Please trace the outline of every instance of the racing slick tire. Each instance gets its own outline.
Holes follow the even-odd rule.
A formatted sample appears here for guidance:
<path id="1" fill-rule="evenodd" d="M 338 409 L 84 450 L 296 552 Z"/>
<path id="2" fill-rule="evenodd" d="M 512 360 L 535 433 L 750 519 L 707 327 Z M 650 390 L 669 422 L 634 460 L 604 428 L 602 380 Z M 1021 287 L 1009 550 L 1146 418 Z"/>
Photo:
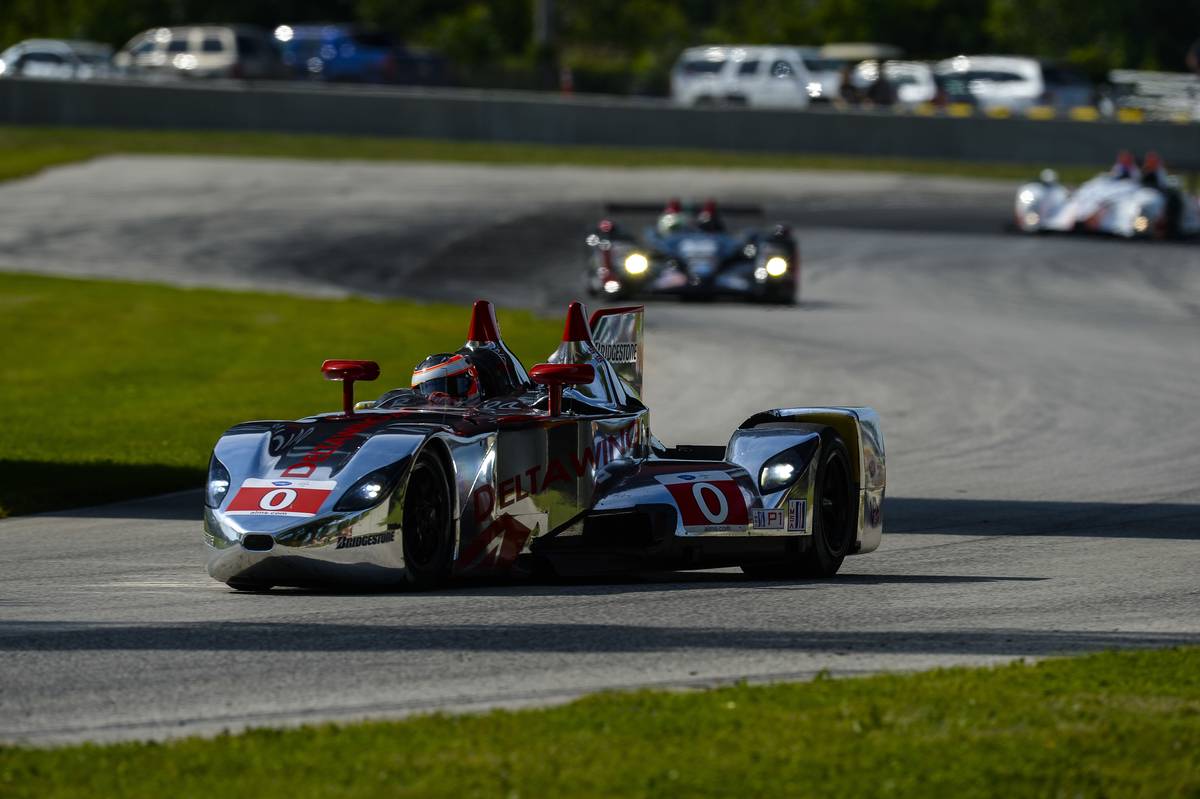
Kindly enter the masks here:
<path id="1" fill-rule="evenodd" d="M 857 492 L 852 477 L 850 456 L 847 447 L 839 435 L 831 428 L 825 428 L 820 431 L 821 445 L 815 480 L 812 541 L 809 549 L 792 557 L 784 562 L 742 564 L 742 571 L 752 577 L 775 578 L 814 577 L 826 578 L 836 575 L 845 557 L 851 552 L 856 536 L 857 514 Z"/>
<path id="2" fill-rule="evenodd" d="M 404 497 L 402 529 L 401 534 L 405 565 L 404 587 L 417 590 L 429 590 L 445 584 L 451 576 L 453 561 L 453 544 L 450 487 L 445 466 L 436 454 L 427 450 L 420 455 L 410 471 Z"/>

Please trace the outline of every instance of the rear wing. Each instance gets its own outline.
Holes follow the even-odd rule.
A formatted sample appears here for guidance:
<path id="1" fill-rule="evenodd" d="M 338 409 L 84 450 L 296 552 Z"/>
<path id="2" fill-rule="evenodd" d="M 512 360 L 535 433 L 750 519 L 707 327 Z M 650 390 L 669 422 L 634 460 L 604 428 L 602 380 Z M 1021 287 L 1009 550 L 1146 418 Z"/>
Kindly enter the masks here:
<path id="1" fill-rule="evenodd" d="M 594 346 L 610 363 L 618 375 L 628 386 L 632 394 L 640 400 L 642 395 L 644 356 L 644 306 L 633 306 L 597 309 L 592 315 L 589 322 Z"/>
<path id="2" fill-rule="evenodd" d="M 609 202 L 603 205 L 605 214 L 640 214 L 655 215 L 663 213 L 663 203 Z M 752 216 L 761 217 L 765 215 L 763 207 L 756 205 L 728 205 L 722 204 L 717 207 L 721 216 Z M 695 203 L 688 203 L 683 206 L 684 210 L 694 214 L 701 209 L 701 204 Z"/>

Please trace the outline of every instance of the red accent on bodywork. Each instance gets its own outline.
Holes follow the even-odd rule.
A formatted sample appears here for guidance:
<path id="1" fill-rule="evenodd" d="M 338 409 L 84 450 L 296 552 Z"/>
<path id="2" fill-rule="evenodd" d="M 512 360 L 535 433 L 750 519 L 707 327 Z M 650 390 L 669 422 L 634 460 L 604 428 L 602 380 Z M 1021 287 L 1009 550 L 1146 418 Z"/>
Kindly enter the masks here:
<path id="1" fill-rule="evenodd" d="M 467 339 L 470 342 L 497 343 L 501 341 L 497 320 L 493 304 L 489 301 L 481 299 L 474 303 Z"/>
<path id="2" fill-rule="evenodd" d="M 608 308 L 602 308 L 593 312 L 589 320 L 589 327 L 594 328 L 599 320 L 606 316 L 617 315 L 636 312 L 645 310 L 642 304 L 637 306 L 628 306 Z"/>
<path id="3" fill-rule="evenodd" d="M 275 512 L 287 512 L 293 514 L 315 515 L 327 497 L 332 493 L 332 489 L 318 489 L 294 487 L 241 487 L 225 511 L 229 514 Z M 285 504 L 271 503 L 264 503 L 264 499 L 273 494 L 290 493 L 291 500 Z"/>
<path id="4" fill-rule="evenodd" d="M 482 531 L 459 555 L 455 568 L 458 573 L 471 573 L 503 570 L 510 568 L 520 554 L 533 531 L 509 514 L 504 514 Z"/>
<path id="5" fill-rule="evenodd" d="M 679 213 L 682 209 L 681 201 L 677 198 L 672 198 L 667 201 L 667 203 L 663 213 Z"/>
<path id="6" fill-rule="evenodd" d="M 672 484 L 666 486 L 679 509 L 682 523 L 685 527 L 716 525 L 741 526 L 748 524 L 748 512 L 742 492 L 735 481 L 731 479 Z M 715 504 L 709 497 L 717 498 Z"/>
<path id="7" fill-rule="evenodd" d="M 375 361 L 342 359 L 334 359 L 324 361 L 321 368 L 326 380 L 343 381 L 343 407 L 345 415 L 350 416 L 353 412 L 354 403 L 353 396 L 353 384 L 357 381 L 372 381 L 378 378 L 380 373 L 380 366 Z"/>
<path id="8" fill-rule="evenodd" d="M 591 332 L 585 316 L 585 308 L 582 303 L 576 301 L 569 304 L 567 311 L 566 320 L 562 341 L 567 342 L 592 342 Z"/>
<path id="9" fill-rule="evenodd" d="M 533 366 L 529 372 L 531 380 L 538 384 L 547 386 L 549 390 L 549 416 L 561 416 L 561 404 L 563 388 L 568 385 L 577 385 L 591 383 L 595 378 L 595 370 L 591 364 L 570 364 L 544 363 Z M 579 303 L 572 303 L 573 307 Z"/>

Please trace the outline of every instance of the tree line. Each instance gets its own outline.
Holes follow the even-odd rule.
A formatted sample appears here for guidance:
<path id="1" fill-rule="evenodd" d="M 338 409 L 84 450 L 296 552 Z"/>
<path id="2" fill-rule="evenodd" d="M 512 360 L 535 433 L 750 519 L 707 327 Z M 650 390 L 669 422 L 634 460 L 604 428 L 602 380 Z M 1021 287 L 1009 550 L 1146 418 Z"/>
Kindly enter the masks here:
<path id="1" fill-rule="evenodd" d="M 272 27 L 284 22 L 352 22 L 391 33 L 404 43 L 435 48 L 447 56 L 467 83 L 525 83 L 545 78 L 546 68 L 570 67 L 582 89 L 660 92 L 675 56 L 686 46 L 711 42 L 813 44 L 835 41 L 883 42 L 900 46 L 912 58 L 940 58 L 964 52 L 1021 53 L 1075 63 L 1099 77 L 1112 67 L 1184 71 L 1186 50 L 1200 34 L 1200 6 L 1193 0 L 813 0 L 478 0 L 4 0 L 0 16 L 0 47 L 34 36 L 96 39 L 118 47 L 139 31 L 156 26 L 208 22 L 240 22 Z M 535 41 L 535 6 L 547 2 L 552 12 L 551 37 L 542 45 Z"/>

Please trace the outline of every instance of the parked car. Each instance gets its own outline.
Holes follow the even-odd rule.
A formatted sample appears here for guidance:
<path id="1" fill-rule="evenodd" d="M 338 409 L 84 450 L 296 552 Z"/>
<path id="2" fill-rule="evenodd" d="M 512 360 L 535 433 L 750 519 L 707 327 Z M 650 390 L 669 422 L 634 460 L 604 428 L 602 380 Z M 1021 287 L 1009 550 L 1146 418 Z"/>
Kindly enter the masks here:
<path id="1" fill-rule="evenodd" d="M 856 63 L 866 60 L 876 61 L 899 58 L 904 52 L 894 45 L 871 43 L 831 43 L 818 48 L 802 48 L 803 58 L 812 78 L 807 91 L 814 102 L 832 102 L 843 96 L 842 85 L 848 69 L 852 69 Z"/>
<path id="2" fill-rule="evenodd" d="M 440 54 L 430 51 L 407 48 L 387 34 L 339 24 L 307 25 L 284 25 L 275 28 L 274 35 L 285 65 L 294 76 L 307 79 L 348 82 L 441 85 L 447 82 L 447 69 L 445 60 Z"/>
<path id="3" fill-rule="evenodd" d="M 874 60 L 860 62 L 854 69 L 853 80 L 856 87 L 864 92 L 882 76 L 893 89 L 896 103 L 903 106 L 911 106 L 934 101 L 939 90 L 931 67 L 924 62 L 888 60 L 881 63 Z"/>
<path id="4" fill-rule="evenodd" d="M 1086 75 L 1074 69 L 1028 57 L 1012 56 L 973 56 L 962 55 L 939 62 L 933 69 L 937 75 L 964 83 L 982 109 L 1001 108 L 1013 111 L 1023 111 L 1035 105 L 1049 105 L 1061 108 L 1094 105 L 1097 90 Z"/>
<path id="5" fill-rule="evenodd" d="M 261 28 L 245 25 L 193 25 L 149 30 L 135 36 L 114 58 L 117 66 L 134 74 L 150 76 L 200 78 L 266 79 L 284 78 L 287 74 L 271 36 Z"/>
<path id="6" fill-rule="evenodd" d="M 813 83 L 800 48 L 780 46 L 705 46 L 686 49 L 680 56 L 673 69 L 671 77 L 671 93 L 675 102 L 682 105 L 712 105 L 721 103 L 765 107 L 804 108 L 810 104 L 809 85 Z"/>
<path id="7" fill-rule="evenodd" d="M 0 53 L 0 77 L 48 78 L 53 79 L 85 79 L 111 77 L 114 73 L 112 48 L 102 43 L 85 41 L 48 39 L 29 39 L 12 46 Z"/>

